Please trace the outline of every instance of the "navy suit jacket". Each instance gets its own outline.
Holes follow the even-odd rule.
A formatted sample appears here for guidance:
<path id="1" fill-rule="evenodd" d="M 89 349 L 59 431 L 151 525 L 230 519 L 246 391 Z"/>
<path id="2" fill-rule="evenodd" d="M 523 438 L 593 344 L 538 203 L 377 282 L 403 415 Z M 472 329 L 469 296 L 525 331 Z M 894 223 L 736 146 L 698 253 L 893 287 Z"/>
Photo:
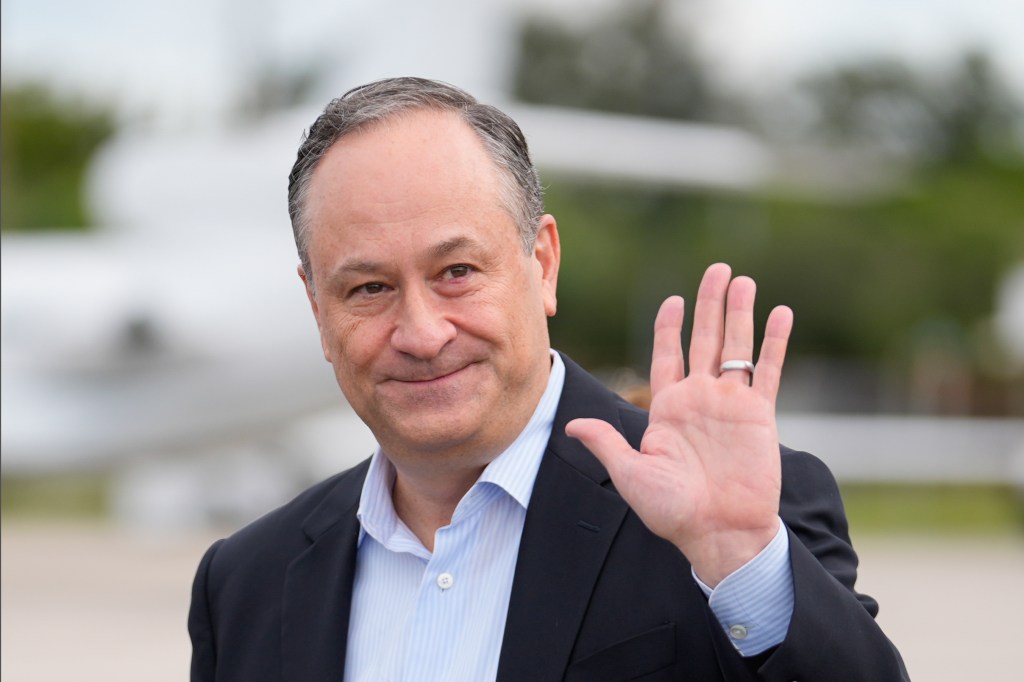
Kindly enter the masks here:
<path id="1" fill-rule="evenodd" d="M 564 435 L 565 424 L 580 416 L 608 420 L 637 448 L 647 424 L 647 413 L 621 400 L 565 356 L 565 385 L 527 514 L 514 577 L 497 678 L 506 682 L 554 680 L 789 680 L 882 682 L 907 679 L 900 657 L 875 623 L 876 602 L 854 591 L 857 564 L 835 480 L 822 462 L 808 454 L 782 449 L 782 492 L 780 513 L 789 530 L 795 597 L 794 611 L 786 641 L 768 653 L 746 660 L 736 653 L 691 576 L 689 563 L 674 546 L 651 533 L 616 492 L 604 467 L 576 440 Z M 306 490 L 298 498 L 212 546 L 202 559 L 194 583 L 188 626 L 193 644 L 192 681 L 245 682 L 340 682 L 343 678 L 359 524 L 355 514 L 369 461 Z"/>

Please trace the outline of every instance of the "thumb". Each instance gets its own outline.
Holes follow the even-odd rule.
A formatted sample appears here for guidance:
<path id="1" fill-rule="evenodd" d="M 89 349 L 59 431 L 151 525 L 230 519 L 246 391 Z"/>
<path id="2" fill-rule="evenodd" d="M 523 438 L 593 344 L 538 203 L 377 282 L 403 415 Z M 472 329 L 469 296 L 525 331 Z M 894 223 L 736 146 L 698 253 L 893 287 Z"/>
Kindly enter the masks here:
<path id="1" fill-rule="evenodd" d="M 565 431 L 567 435 L 577 439 L 594 454 L 614 479 L 618 470 L 622 467 L 627 457 L 637 454 L 625 439 L 616 429 L 606 422 L 598 419 L 582 418 L 573 420 L 567 424 Z"/>

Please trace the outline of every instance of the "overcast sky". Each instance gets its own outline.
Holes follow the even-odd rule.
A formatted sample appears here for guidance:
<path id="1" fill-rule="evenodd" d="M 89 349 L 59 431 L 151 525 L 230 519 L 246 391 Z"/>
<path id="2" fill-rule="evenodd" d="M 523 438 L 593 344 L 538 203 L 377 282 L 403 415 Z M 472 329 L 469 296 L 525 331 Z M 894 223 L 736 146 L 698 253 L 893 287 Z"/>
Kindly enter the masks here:
<path id="1" fill-rule="evenodd" d="M 29 78 L 45 80 L 67 90 L 108 99 L 124 112 L 157 114 L 166 121 L 196 122 L 223 112 L 259 62 L 291 67 L 315 62 L 325 64 L 332 95 L 370 77 L 414 73 L 444 78 L 476 92 L 500 89 L 508 63 L 516 16 L 529 6 L 584 21 L 609 0 L 219 0 L 3 0 L 0 44 L 4 82 Z M 1024 3 L 1019 0 L 863 0 L 839 2 L 796 0 L 753 2 L 746 0 L 681 0 L 673 6 L 690 21 L 691 35 L 715 71 L 727 82 L 742 88 L 766 87 L 813 68 L 872 55 L 897 56 L 930 70 L 947 68 L 962 51 L 975 46 L 987 50 L 1010 85 L 1024 96 Z"/>

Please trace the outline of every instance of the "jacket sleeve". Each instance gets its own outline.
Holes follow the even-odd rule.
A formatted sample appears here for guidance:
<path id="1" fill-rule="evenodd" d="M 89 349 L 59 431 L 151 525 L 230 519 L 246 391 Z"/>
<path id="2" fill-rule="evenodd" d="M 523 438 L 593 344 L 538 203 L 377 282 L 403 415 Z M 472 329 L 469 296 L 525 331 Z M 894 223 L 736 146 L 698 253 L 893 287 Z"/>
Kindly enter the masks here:
<path id="1" fill-rule="evenodd" d="M 191 605 L 188 617 L 188 629 L 192 644 L 191 675 L 191 682 L 211 682 L 215 681 L 216 653 L 209 599 L 208 584 L 209 568 L 222 541 L 218 541 L 207 550 L 200 563 L 193 584 Z"/>
<path id="2" fill-rule="evenodd" d="M 780 503 L 780 513 L 790 532 L 790 556 L 794 586 L 794 611 L 785 641 L 759 666 L 759 678 L 773 682 L 810 679 L 875 682 L 910 680 L 898 652 L 874 621 L 879 606 L 874 600 L 855 591 L 858 560 L 851 543 L 841 497 L 832 474 L 820 460 L 806 453 L 783 451 L 783 490 Z"/>

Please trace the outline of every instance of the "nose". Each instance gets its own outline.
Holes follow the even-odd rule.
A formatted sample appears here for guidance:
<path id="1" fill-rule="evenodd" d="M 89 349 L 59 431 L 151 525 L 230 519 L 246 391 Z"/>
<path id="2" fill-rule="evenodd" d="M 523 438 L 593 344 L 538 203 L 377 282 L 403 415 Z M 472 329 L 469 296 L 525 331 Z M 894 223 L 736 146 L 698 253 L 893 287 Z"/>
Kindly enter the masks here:
<path id="1" fill-rule="evenodd" d="M 457 331 L 456 327 L 445 315 L 442 301 L 437 300 L 430 291 L 406 291 L 401 304 L 396 324 L 391 336 L 391 345 L 397 351 L 422 360 L 429 360 L 437 356 L 447 343 L 456 337 Z"/>

